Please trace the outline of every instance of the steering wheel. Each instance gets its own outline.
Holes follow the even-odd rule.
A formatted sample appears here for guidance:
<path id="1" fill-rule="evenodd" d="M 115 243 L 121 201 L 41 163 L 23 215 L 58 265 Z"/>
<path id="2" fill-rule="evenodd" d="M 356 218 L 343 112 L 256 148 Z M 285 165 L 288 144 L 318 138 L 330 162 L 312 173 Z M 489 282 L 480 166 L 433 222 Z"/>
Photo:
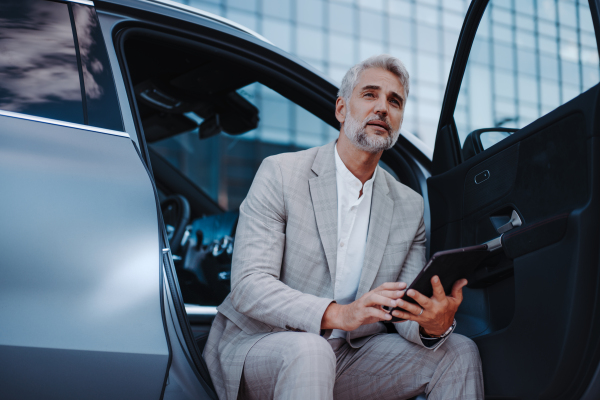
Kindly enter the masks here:
<path id="1" fill-rule="evenodd" d="M 190 206 L 188 200 L 181 195 L 173 195 L 168 197 L 161 202 L 161 209 L 172 253 L 177 253 L 180 247 L 183 236 L 190 219 Z"/>

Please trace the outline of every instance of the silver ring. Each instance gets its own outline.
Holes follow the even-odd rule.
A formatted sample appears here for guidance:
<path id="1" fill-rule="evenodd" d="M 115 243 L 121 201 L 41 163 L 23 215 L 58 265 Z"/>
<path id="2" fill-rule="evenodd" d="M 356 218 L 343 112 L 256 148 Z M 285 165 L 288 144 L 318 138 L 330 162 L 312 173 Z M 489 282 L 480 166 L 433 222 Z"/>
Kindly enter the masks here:
<path id="1" fill-rule="evenodd" d="M 424 310 L 423 306 L 421 310 L 421 312 L 416 316 L 421 316 L 419 315 L 423 314 Z"/>

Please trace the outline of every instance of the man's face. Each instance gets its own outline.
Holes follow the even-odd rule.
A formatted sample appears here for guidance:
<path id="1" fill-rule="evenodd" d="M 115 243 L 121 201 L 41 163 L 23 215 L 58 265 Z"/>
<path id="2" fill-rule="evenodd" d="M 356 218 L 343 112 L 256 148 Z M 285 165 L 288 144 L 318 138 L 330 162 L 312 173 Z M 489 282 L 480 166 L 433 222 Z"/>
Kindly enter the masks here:
<path id="1" fill-rule="evenodd" d="M 404 88 L 396 75 L 386 70 L 378 68 L 370 68 L 362 72 L 348 103 L 344 99 L 338 98 L 336 105 L 336 118 L 342 123 L 346 136 L 360 149 L 375 153 L 389 148 L 396 142 L 402 122 L 406 97 Z"/>

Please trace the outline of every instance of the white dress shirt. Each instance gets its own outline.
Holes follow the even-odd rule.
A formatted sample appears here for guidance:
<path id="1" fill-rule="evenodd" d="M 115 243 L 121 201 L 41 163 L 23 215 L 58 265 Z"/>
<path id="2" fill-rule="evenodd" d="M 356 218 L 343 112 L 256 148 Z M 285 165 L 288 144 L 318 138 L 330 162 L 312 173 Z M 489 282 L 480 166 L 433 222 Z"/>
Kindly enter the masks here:
<path id="1" fill-rule="evenodd" d="M 377 171 L 377 167 L 371 178 L 364 184 L 349 171 L 339 156 L 336 143 L 335 151 L 338 215 L 338 237 L 337 246 L 336 277 L 334 285 L 334 298 L 338 304 L 348 304 L 354 301 L 359 285 L 366 248 L 372 196 L 373 184 Z M 335 328 L 329 338 L 346 338 L 346 332 Z M 362 196 L 358 197 L 362 188 Z"/>

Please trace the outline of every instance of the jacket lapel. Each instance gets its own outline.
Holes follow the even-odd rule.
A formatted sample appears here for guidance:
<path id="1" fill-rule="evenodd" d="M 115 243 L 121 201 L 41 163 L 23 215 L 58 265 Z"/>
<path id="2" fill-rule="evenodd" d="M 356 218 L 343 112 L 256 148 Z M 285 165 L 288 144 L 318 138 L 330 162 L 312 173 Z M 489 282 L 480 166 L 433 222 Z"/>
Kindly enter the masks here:
<path id="1" fill-rule="evenodd" d="M 337 240 L 338 220 L 336 171 L 334 153 L 335 141 L 320 148 L 313 163 L 312 170 L 317 175 L 309 180 L 310 192 L 318 230 L 325 253 L 333 284 L 335 285 L 335 274 L 337 254 Z"/>
<path id="2" fill-rule="evenodd" d="M 367 242 L 361 276 L 356 298 L 356 300 L 370 290 L 377 274 L 381 263 L 387 242 L 393 217 L 394 202 L 388 195 L 389 189 L 382 171 L 378 171 L 375 179 L 372 196 L 370 218 L 368 231 Z"/>

